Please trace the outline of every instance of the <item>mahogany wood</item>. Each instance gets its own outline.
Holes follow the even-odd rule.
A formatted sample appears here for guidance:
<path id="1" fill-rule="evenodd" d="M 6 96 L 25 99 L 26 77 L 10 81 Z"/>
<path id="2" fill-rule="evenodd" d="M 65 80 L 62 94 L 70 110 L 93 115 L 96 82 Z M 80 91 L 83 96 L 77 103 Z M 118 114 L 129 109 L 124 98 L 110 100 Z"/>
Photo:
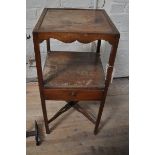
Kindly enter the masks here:
<path id="1" fill-rule="evenodd" d="M 59 116 L 59 115 L 67 110 L 73 106 L 77 110 L 83 114 L 90 120 L 95 123 L 94 133 L 97 134 L 98 129 L 102 114 L 107 94 L 108 88 L 110 84 L 113 69 L 120 35 L 117 29 L 113 23 L 110 19 L 105 10 L 81 9 L 71 9 L 45 8 L 42 13 L 33 31 L 33 36 L 35 56 L 41 101 L 46 130 L 46 133 L 50 133 L 49 127 L 49 123 Z M 82 43 L 89 43 L 97 40 L 98 41 L 96 53 L 84 52 L 53 52 L 49 53 L 50 49 L 50 38 L 56 39 L 66 43 L 70 43 L 76 41 L 76 40 Z M 62 100 L 69 101 L 68 105 L 73 105 L 71 106 L 67 106 L 63 108 L 52 118 L 48 120 L 45 100 Z M 97 118 L 97 120 L 92 119 L 88 112 L 83 109 L 76 103 L 81 100 L 96 100 L 101 101 Z M 101 40 L 108 41 L 112 46 L 109 59 L 109 66 L 107 70 L 107 74 L 105 76 L 101 62 L 99 53 L 100 53 Z M 43 72 L 41 65 L 41 57 L 40 53 L 39 44 L 46 39 L 48 53 Z"/>
<path id="2" fill-rule="evenodd" d="M 37 39 L 37 37 L 35 34 L 33 37 L 34 47 L 35 55 L 36 65 L 38 78 L 39 88 L 40 93 L 41 103 L 43 114 L 44 119 L 45 123 L 46 133 L 49 134 L 50 132 L 48 124 L 48 120 L 46 106 L 45 99 L 43 95 L 43 77 L 42 72 L 41 61 L 41 57 L 40 52 L 39 43 Z"/>
<path id="3" fill-rule="evenodd" d="M 102 100 L 104 95 L 103 90 L 99 90 L 93 89 L 94 90 L 86 89 L 77 89 L 79 88 L 75 89 L 64 89 L 58 88 L 60 89 L 56 89 L 52 88 L 54 89 L 45 89 L 43 90 L 44 96 L 46 100 L 66 100 L 77 101 L 84 100 L 82 101 L 87 100 Z"/>

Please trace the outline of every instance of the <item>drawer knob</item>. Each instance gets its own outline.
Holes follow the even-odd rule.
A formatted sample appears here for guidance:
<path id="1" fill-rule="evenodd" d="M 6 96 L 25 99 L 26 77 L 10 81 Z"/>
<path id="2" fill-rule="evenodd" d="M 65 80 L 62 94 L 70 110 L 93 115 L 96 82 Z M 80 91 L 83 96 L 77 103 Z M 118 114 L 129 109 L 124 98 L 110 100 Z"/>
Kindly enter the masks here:
<path id="1" fill-rule="evenodd" d="M 76 96 L 76 93 L 75 92 L 71 92 L 71 96 Z"/>

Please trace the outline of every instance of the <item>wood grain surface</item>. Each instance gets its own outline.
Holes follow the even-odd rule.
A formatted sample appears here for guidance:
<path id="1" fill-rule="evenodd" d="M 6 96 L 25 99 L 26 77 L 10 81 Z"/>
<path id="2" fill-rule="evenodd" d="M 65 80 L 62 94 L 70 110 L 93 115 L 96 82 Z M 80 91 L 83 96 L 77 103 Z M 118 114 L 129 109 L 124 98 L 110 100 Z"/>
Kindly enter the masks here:
<path id="1" fill-rule="evenodd" d="M 105 11 L 103 10 L 83 9 L 61 9 L 55 8 L 57 9 L 51 8 L 53 9 L 47 8 L 43 14 L 44 17 L 42 21 L 40 18 L 40 23 L 38 27 L 38 31 L 41 32 L 70 32 L 91 33 L 104 33 L 106 34 L 113 33 L 116 31 L 109 21 L 109 20 L 105 14 Z"/>
<path id="2" fill-rule="evenodd" d="M 94 88 L 103 89 L 104 87 L 104 82 L 105 78 L 104 76 L 104 72 L 99 55 L 93 52 L 56 52 L 52 51 L 52 52 L 47 54 L 47 56 L 45 64 L 43 73 L 44 83 L 44 87 L 47 88 Z"/>
<path id="3" fill-rule="evenodd" d="M 105 40 L 112 44 L 117 40 L 120 36 L 119 32 L 107 14 L 105 10 L 85 9 L 57 8 L 44 8 L 44 9 L 38 21 L 33 30 L 33 35 L 37 35 L 38 38 L 40 42 L 41 42 L 50 38 L 58 39 L 59 40 L 66 43 L 70 43 L 77 40 L 82 43 L 89 43 L 96 40 Z"/>

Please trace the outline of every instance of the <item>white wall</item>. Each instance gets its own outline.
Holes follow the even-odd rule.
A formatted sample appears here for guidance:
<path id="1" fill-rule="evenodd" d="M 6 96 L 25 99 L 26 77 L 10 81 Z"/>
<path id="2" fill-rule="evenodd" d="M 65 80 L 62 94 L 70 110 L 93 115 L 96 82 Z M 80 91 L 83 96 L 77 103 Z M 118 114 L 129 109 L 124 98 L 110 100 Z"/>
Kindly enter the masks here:
<path id="1" fill-rule="evenodd" d="M 121 35 L 118 50 L 117 56 L 115 64 L 116 68 L 115 77 L 129 76 L 128 66 L 129 64 L 128 60 L 129 58 L 129 46 L 128 41 L 129 29 L 128 24 L 129 26 L 128 16 L 129 4 L 128 0 L 98 0 L 96 4 L 98 9 L 99 8 L 104 8 L 110 16 L 112 20 L 113 21 L 120 32 Z M 44 7 L 59 8 L 63 8 L 67 7 L 74 8 L 94 8 L 95 2 L 94 4 L 94 0 L 27 0 L 27 10 L 26 14 L 27 14 L 26 20 L 27 18 L 26 29 L 27 35 L 31 36 L 32 37 L 25 42 L 27 42 L 27 46 L 26 50 L 27 54 L 27 78 L 32 78 L 36 77 L 36 70 L 35 66 L 33 62 L 34 58 L 34 54 L 32 36 L 32 32 L 33 28 L 37 21 Z M 51 42 L 52 50 L 63 50 L 86 51 L 92 51 L 95 49 L 94 44 L 83 44 L 76 42 L 70 44 L 60 43 L 62 42 L 56 40 L 52 40 Z M 108 43 L 102 42 L 102 46 L 103 62 L 104 66 L 106 65 L 108 56 L 109 56 L 109 50 L 110 46 Z M 46 55 L 45 48 L 45 44 L 44 42 L 41 46 L 42 52 L 43 62 Z"/>

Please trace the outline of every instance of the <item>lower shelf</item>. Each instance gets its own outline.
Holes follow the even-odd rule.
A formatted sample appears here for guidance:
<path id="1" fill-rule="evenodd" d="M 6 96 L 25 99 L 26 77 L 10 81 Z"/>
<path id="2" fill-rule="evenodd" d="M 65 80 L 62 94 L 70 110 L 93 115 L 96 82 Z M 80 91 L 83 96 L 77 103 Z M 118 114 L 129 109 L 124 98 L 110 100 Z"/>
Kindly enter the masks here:
<path id="1" fill-rule="evenodd" d="M 63 89 L 68 88 L 77 88 L 86 89 L 84 88 L 91 89 L 103 89 L 104 87 L 104 78 L 105 80 L 104 72 L 100 58 L 101 57 L 97 54 L 92 52 L 59 52 L 61 51 L 53 52 L 49 53 L 48 53 L 45 64 L 43 72 L 44 88 L 48 89 L 51 88 L 59 88 Z"/>

